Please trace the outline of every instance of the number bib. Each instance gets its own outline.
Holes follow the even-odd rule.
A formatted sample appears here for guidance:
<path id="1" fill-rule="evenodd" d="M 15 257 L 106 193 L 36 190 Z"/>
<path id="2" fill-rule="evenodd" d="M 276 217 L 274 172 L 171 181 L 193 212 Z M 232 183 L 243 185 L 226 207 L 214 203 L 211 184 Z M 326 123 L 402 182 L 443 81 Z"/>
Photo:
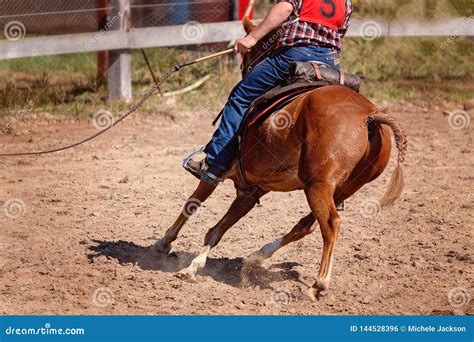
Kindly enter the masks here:
<path id="1" fill-rule="evenodd" d="M 342 27 L 346 16 L 346 0 L 300 0 L 302 3 L 299 19 L 303 21 L 320 24 L 336 30 Z"/>

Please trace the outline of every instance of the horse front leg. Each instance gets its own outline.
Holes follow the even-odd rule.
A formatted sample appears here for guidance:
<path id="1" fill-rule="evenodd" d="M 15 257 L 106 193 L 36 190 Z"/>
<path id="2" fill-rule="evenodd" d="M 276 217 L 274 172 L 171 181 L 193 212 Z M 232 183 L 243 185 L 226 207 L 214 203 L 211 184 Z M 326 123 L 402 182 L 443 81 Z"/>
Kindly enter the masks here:
<path id="1" fill-rule="evenodd" d="M 203 246 L 196 257 L 192 261 L 190 265 L 176 274 L 178 278 L 189 281 L 194 282 L 197 273 L 205 264 L 210 250 L 217 245 L 226 231 L 234 225 L 237 221 L 248 213 L 255 205 L 260 197 L 266 193 L 259 190 L 245 192 L 237 190 L 237 196 L 224 216 L 217 224 L 208 231 L 205 237 Z"/>
<path id="2" fill-rule="evenodd" d="M 168 254 L 171 249 L 171 243 L 176 240 L 181 229 L 187 221 L 197 210 L 201 205 L 215 190 L 216 186 L 203 181 L 200 182 L 197 188 L 185 203 L 182 210 L 180 214 L 176 220 L 170 228 L 166 231 L 165 236 L 156 242 L 154 246 L 159 253 Z"/>

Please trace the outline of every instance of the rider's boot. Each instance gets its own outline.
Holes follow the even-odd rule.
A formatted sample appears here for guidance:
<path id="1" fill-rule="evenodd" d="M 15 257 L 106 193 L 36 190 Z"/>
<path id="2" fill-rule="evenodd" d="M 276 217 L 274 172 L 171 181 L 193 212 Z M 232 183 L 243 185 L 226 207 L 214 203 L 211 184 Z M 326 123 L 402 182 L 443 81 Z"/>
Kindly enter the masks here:
<path id="1" fill-rule="evenodd" d="M 208 166 L 204 159 L 200 161 L 195 161 L 191 159 L 182 165 L 185 169 L 197 178 L 202 180 L 212 185 L 216 185 L 224 180 L 221 177 L 224 172 L 222 170 Z"/>

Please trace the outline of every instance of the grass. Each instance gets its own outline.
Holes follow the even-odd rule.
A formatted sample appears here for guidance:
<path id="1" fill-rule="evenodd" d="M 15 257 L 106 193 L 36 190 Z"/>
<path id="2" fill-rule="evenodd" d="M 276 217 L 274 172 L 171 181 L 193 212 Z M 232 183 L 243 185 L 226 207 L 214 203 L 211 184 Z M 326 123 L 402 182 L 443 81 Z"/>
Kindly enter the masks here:
<path id="1" fill-rule="evenodd" d="M 354 0 L 354 13 L 359 17 L 379 17 L 390 20 L 396 18 L 417 17 L 415 18 L 432 19 L 450 17 L 469 16 L 473 14 L 472 9 L 472 2 L 469 0 L 396 0 L 392 1 L 382 0 L 375 0 L 369 1 L 365 0 Z"/>
<path id="2" fill-rule="evenodd" d="M 82 111 L 86 108 L 104 107 L 107 96 L 107 90 L 96 83 L 96 55 L 89 53 L 58 56 L 41 57 L 4 61 L 0 61 L 0 114 L 17 110 L 30 101 L 33 102 L 35 110 L 57 113 L 65 113 L 79 116 Z M 157 77 L 178 63 L 197 58 L 201 53 L 176 49 L 148 49 L 146 52 L 152 63 L 152 66 Z M 215 69 L 213 65 L 209 63 L 188 67 L 183 71 L 174 75 L 162 87 L 164 91 L 182 88 Z M 132 60 L 133 80 L 133 91 L 139 93 L 145 87 L 149 87 L 153 82 L 140 51 L 134 51 Z M 112 104 L 114 109 L 120 110 L 126 107 L 122 102 Z"/>
<path id="3" fill-rule="evenodd" d="M 374 100 L 384 100 L 397 98 L 410 99 L 434 99 L 461 100 L 472 97 L 474 68 L 472 61 L 474 57 L 473 41 L 466 39 L 447 40 L 443 38 L 383 38 L 372 41 L 353 38 L 345 40 L 342 62 L 343 69 L 347 72 L 363 74 L 366 78 L 361 91 Z M 129 106 L 121 102 L 107 103 L 107 89 L 96 84 L 96 54 L 79 54 L 72 55 L 43 57 L 5 61 L 0 62 L 0 116 L 13 113 L 31 101 L 35 112 L 46 112 L 76 117 L 90 116 L 98 110 L 106 108 L 115 113 L 124 111 Z M 238 66 L 227 58 L 218 61 L 205 63 L 185 68 L 170 78 L 163 86 L 163 91 L 179 89 L 192 83 L 197 79 L 210 73 L 211 77 L 200 89 L 180 96 L 174 100 L 167 97 L 153 96 L 139 111 L 143 113 L 170 114 L 167 104 L 174 101 L 174 106 L 181 110 L 206 110 L 217 113 L 232 88 L 238 81 L 240 77 Z M 158 77 L 177 63 L 197 58 L 201 53 L 178 49 L 165 49 L 146 49 L 155 72 Z M 152 79 L 140 51 L 135 51 L 132 58 L 133 78 L 133 87 L 136 98 L 152 84 Z"/>
<path id="4" fill-rule="evenodd" d="M 360 73 L 372 80 L 380 80 L 423 79 L 434 81 L 456 78 L 466 78 L 474 73 L 474 65 L 471 61 L 474 57 L 474 43 L 466 38 L 449 41 L 443 38 L 411 38 L 383 38 L 373 41 L 367 41 L 361 38 L 347 39 L 342 56 L 343 67 L 353 73 Z"/>

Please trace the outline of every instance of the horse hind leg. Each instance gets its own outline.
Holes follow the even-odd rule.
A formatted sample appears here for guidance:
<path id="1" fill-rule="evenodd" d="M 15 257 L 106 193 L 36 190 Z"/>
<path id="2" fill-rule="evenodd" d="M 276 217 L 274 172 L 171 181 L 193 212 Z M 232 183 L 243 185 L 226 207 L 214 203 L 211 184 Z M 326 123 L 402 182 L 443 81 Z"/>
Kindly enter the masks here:
<path id="1" fill-rule="evenodd" d="M 317 224 L 314 215 L 311 213 L 304 217 L 293 227 L 289 233 L 278 239 L 273 242 L 267 244 L 257 251 L 253 253 L 245 259 L 245 265 L 249 267 L 257 265 L 261 265 L 263 261 L 269 258 L 278 250 L 292 242 L 297 241 L 301 239 L 305 236 L 313 232 L 316 228 Z"/>
<path id="2" fill-rule="evenodd" d="M 166 231 L 165 236 L 156 242 L 154 246 L 156 251 L 164 254 L 168 254 L 171 249 L 171 243 L 176 240 L 181 229 L 188 220 L 199 208 L 204 201 L 212 194 L 216 187 L 201 180 L 197 188 L 185 203 L 185 204 L 180 214 L 176 220 L 170 228 Z"/>
<path id="3" fill-rule="evenodd" d="M 331 184 L 323 183 L 314 183 L 305 190 L 306 196 L 311 209 L 320 226 L 323 239 L 323 249 L 319 272 L 316 281 L 310 289 L 306 292 L 312 301 L 319 299 L 321 292 L 327 290 L 329 286 L 335 247 L 340 228 L 340 218 L 335 205 L 333 197 L 334 193 L 334 188 Z"/>

